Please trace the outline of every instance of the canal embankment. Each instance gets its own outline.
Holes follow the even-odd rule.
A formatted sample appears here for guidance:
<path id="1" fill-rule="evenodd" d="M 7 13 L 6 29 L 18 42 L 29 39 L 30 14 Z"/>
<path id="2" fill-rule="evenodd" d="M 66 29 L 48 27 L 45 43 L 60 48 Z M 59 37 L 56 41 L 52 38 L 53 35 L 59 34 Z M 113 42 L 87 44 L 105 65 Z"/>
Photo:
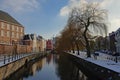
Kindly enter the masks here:
<path id="1" fill-rule="evenodd" d="M 0 67 L 0 80 L 3 80 L 11 74 L 18 70 L 19 69 L 24 65 L 28 65 L 26 64 L 33 60 L 38 59 L 43 56 L 47 55 L 48 54 L 38 53 L 34 53 L 32 54 L 31 54 L 27 56 L 22 57 L 13 61 L 8 63 L 1 66 Z"/>
<path id="2" fill-rule="evenodd" d="M 84 67 L 84 70 L 85 68 L 87 72 L 93 74 L 95 76 L 99 77 L 100 80 L 102 79 L 103 80 L 107 80 L 105 79 L 109 80 L 107 79 L 114 80 L 120 80 L 120 73 L 105 67 L 94 63 L 90 61 L 88 60 L 90 59 L 78 57 L 77 55 L 69 53 L 67 53 L 67 54 L 72 61 L 76 63 L 75 64 L 79 67 L 82 67 L 80 66 Z M 114 67 L 114 64 L 113 65 Z"/>

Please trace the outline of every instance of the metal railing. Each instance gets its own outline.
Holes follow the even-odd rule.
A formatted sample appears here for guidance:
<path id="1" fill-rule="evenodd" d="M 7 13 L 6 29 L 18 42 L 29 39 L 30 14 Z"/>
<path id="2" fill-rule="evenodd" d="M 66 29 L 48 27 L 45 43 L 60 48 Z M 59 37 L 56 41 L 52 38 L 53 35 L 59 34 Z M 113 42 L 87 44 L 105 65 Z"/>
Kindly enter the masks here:
<path id="1" fill-rule="evenodd" d="M 95 53 L 91 54 L 91 56 L 93 59 L 102 60 L 109 61 L 113 61 L 117 63 L 118 62 L 120 62 L 120 56 L 114 56 L 103 53 L 98 53 L 98 55 L 94 55 L 94 54 Z M 79 54 L 80 52 L 79 56 L 84 58 L 88 57 L 87 56 L 86 52 L 84 52 L 80 51 Z M 75 52 L 76 56 L 78 52 L 76 50 Z"/>
<path id="2" fill-rule="evenodd" d="M 0 55 L 0 63 L 6 64 L 17 60 L 27 56 L 29 56 L 33 54 L 36 54 L 34 53 L 28 53 L 30 54 L 26 53 L 28 54 L 16 54 L 12 55 L 14 54 L 10 55 L 11 54 L 7 55 L 9 54 Z"/>

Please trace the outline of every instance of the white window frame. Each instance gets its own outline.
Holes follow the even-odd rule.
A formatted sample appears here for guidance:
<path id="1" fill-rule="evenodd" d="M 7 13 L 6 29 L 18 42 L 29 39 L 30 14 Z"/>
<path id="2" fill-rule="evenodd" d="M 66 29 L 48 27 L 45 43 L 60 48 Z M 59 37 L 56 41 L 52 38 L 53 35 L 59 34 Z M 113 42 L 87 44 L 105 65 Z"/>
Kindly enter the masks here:
<path id="1" fill-rule="evenodd" d="M 10 30 L 10 24 L 7 24 L 7 30 Z"/>
<path id="2" fill-rule="evenodd" d="M 1 22 L 1 28 L 4 29 L 4 22 Z"/>
<path id="3" fill-rule="evenodd" d="M 1 30 L 1 36 L 4 36 L 4 30 Z"/>
<path id="4" fill-rule="evenodd" d="M 19 29 L 18 31 L 18 26 L 16 26 L 16 30 L 18 33 Z"/>
<path id="5" fill-rule="evenodd" d="M 17 33 L 17 38 L 19 38 L 19 33 Z"/>
<path id="6" fill-rule="evenodd" d="M 10 31 L 7 31 L 7 37 L 10 37 Z"/>
<path id="7" fill-rule="evenodd" d="M 21 28 L 21 32 L 23 32 L 23 28 Z"/>
<path id="8" fill-rule="evenodd" d="M 12 38 L 16 37 L 15 36 L 13 31 L 12 34 Z"/>
<path id="9" fill-rule="evenodd" d="M 16 26 L 12 25 L 12 29 L 14 32 L 15 28 L 15 27 Z"/>

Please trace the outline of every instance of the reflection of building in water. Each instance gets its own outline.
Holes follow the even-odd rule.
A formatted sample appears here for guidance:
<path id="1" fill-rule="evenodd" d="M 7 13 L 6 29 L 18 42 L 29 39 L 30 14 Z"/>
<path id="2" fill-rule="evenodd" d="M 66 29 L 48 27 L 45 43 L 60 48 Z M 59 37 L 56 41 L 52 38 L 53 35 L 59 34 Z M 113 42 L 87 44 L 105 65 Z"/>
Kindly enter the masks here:
<path id="1" fill-rule="evenodd" d="M 31 68 L 33 75 L 35 75 L 36 71 L 38 71 L 42 69 L 42 60 L 39 60 L 39 61 L 33 64 Z"/>
<path id="2" fill-rule="evenodd" d="M 43 58 L 42 61 L 42 65 L 43 67 L 46 63 L 46 58 Z"/>
<path id="3" fill-rule="evenodd" d="M 46 60 L 48 64 L 51 62 L 53 56 L 52 55 L 48 55 Z"/>
<path id="4" fill-rule="evenodd" d="M 34 76 L 37 69 L 37 65 L 35 64 L 33 64 L 31 69 L 32 69 L 33 74 Z"/>

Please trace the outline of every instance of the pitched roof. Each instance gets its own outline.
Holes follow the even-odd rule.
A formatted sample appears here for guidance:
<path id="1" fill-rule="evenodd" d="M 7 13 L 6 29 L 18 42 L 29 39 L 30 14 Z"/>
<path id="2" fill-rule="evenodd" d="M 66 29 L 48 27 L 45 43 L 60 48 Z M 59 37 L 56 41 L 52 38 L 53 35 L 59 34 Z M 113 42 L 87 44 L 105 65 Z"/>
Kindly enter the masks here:
<path id="1" fill-rule="evenodd" d="M 35 35 L 33 34 L 26 34 L 25 36 L 24 34 L 23 40 L 34 40 L 35 39 Z"/>
<path id="2" fill-rule="evenodd" d="M 31 40 L 31 36 L 28 34 L 27 34 L 23 36 L 23 40 Z"/>
<path id="3" fill-rule="evenodd" d="M 0 20 L 2 20 L 12 23 L 19 25 L 23 26 L 19 23 L 19 22 L 15 20 L 12 16 L 5 12 L 0 10 Z"/>

